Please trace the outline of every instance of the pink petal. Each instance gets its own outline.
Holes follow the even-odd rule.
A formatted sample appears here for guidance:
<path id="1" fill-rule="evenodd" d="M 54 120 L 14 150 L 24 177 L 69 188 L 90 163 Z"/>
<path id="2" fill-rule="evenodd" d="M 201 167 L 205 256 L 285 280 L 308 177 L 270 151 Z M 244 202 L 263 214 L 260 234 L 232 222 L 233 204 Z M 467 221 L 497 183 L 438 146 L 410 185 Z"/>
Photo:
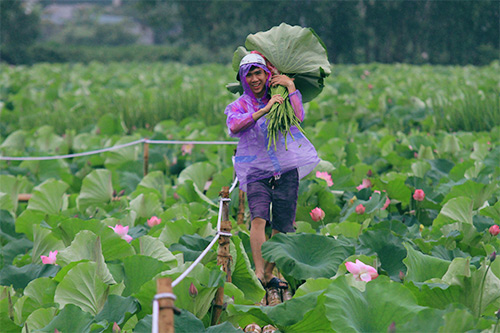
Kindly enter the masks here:
<path id="1" fill-rule="evenodd" d="M 371 278 L 370 274 L 366 273 L 361 273 L 359 277 L 361 281 L 363 281 L 368 282 L 372 280 L 372 276 Z"/>
<path id="2" fill-rule="evenodd" d="M 121 237 L 129 243 L 133 240 L 133 237 L 129 235 L 125 235 Z"/>
<path id="3" fill-rule="evenodd" d="M 348 271 L 353 274 L 356 275 L 358 275 L 360 273 L 360 269 L 358 265 L 352 262 L 346 262 L 345 264 Z"/>

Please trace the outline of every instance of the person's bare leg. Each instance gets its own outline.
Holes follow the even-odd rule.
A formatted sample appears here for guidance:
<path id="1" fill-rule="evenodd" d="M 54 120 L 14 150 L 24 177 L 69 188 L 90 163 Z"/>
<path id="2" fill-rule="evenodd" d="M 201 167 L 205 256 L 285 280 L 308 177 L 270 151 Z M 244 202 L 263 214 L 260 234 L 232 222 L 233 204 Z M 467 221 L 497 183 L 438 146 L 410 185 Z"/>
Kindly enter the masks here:
<path id="1" fill-rule="evenodd" d="M 250 236 L 250 242 L 255 269 L 255 273 L 258 278 L 264 283 L 266 283 L 265 278 L 265 273 L 266 261 L 262 257 L 262 253 L 261 249 L 262 245 L 266 240 L 265 231 L 266 221 L 261 218 L 254 218 L 251 223 Z"/>
<path id="2" fill-rule="evenodd" d="M 268 283 L 273 277 L 273 272 L 275 265 L 275 263 L 271 263 L 266 261 L 265 264 L 264 269 L 264 273 L 265 283 Z M 281 233 L 277 230 L 274 229 L 273 228 L 271 237 L 278 233 Z"/>

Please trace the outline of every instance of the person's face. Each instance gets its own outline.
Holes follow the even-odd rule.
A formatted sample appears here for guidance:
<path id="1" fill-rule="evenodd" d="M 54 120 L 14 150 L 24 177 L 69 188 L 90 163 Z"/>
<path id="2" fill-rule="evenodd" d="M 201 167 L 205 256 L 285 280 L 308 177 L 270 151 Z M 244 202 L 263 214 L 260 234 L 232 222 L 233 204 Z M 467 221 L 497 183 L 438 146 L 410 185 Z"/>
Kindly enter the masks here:
<path id="1" fill-rule="evenodd" d="M 251 90 L 258 99 L 264 96 L 265 90 L 265 86 L 268 77 L 268 73 L 262 69 L 258 67 L 254 67 L 246 74 L 246 81 L 249 86 Z"/>

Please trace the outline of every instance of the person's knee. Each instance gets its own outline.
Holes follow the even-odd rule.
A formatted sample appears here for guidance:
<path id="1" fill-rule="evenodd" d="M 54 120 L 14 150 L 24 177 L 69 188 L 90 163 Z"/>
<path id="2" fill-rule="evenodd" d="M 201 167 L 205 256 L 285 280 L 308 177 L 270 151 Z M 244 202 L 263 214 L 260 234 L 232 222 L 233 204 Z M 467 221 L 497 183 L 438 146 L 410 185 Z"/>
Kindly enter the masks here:
<path id="1" fill-rule="evenodd" d="M 265 229 L 266 224 L 266 220 L 261 218 L 254 218 L 251 222 L 251 226 L 252 228 L 261 229 Z"/>

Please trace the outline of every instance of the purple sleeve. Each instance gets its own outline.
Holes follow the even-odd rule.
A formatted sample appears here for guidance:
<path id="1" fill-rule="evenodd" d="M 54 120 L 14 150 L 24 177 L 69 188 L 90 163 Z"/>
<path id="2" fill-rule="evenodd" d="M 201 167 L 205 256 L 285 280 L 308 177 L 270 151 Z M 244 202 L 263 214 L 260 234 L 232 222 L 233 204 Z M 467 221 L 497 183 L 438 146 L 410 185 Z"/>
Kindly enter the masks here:
<path id="1" fill-rule="evenodd" d="M 302 102 L 302 97 L 301 92 L 297 90 L 289 94 L 290 101 L 296 115 L 298 119 L 302 122 L 304 119 L 304 114 L 305 114 Z"/>
<path id="2" fill-rule="evenodd" d="M 231 137 L 241 137 L 244 131 L 251 127 L 255 125 L 255 121 L 252 116 L 253 112 L 248 112 L 242 107 L 236 103 L 232 103 L 226 108 L 225 113 L 227 115 L 227 119 L 226 123 Z"/>

